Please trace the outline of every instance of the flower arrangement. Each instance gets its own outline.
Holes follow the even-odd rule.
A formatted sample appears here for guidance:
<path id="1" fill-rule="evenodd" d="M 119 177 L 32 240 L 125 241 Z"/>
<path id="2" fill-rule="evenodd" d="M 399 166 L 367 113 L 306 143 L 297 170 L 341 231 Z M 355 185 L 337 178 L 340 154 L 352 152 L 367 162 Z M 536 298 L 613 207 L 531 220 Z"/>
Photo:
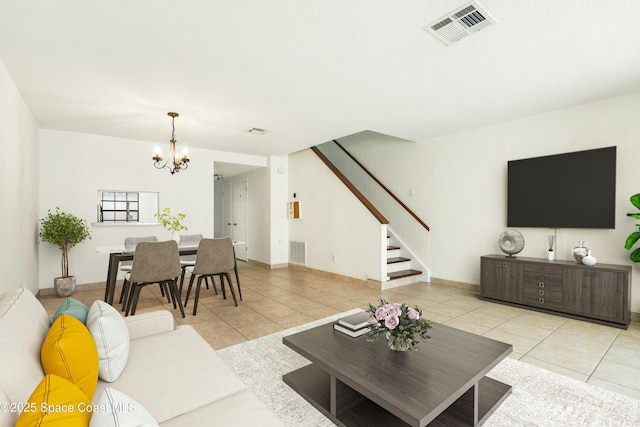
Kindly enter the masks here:
<path id="1" fill-rule="evenodd" d="M 428 329 L 432 328 L 433 322 L 422 317 L 422 310 L 417 307 L 411 308 L 405 304 L 391 303 L 381 298 L 380 305 L 376 307 L 370 304 L 368 331 L 367 341 L 372 342 L 384 333 L 386 337 L 389 347 L 393 350 L 403 351 L 408 350 L 417 350 L 418 338 L 425 340 L 430 339 L 428 333 Z"/>

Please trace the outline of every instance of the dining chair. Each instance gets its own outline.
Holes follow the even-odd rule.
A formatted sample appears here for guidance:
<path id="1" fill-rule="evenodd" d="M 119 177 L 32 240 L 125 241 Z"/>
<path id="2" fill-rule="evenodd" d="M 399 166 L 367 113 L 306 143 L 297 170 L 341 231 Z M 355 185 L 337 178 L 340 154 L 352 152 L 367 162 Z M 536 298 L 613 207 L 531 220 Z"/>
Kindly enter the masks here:
<path id="1" fill-rule="evenodd" d="M 124 243 L 124 247 L 123 254 L 134 254 L 136 246 L 139 242 L 157 242 L 158 238 L 155 236 L 141 236 L 139 237 L 126 237 Z M 131 272 L 133 261 L 122 261 L 119 267 L 120 271 L 127 273 Z M 119 303 L 123 304 L 123 310 L 125 305 L 123 301 L 126 296 L 123 288 L 120 296 Z"/>
<path id="2" fill-rule="evenodd" d="M 235 266 L 235 260 L 232 240 L 229 238 L 218 238 L 214 239 L 202 239 L 199 244 L 195 265 L 185 268 L 191 275 L 184 305 L 186 307 L 194 281 L 197 277 L 193 314 L 196 315 L 202 280 L 210 277 L 213 280 L 215 276 L 220 276 L 223 298 L 226 299 L 226 293 L 224 285 L 224 279 L 226 278 L 228 286 L 233 298 L 235 306 L 238 306 L 235 292 L 233 288 L 229 271 L 233 270 Z"/>
<path id="3" fill-rule="evenodd" d="M 182 292 L 185 275 L 185 269 L 190 266 L 195 266 L 196 255 L 180 255 L 180 262 L 182 270 L 180 278 L 179 295 L 182 295 Z M 190 247 L 197 247 L 199 243 L 203 238 L 203 234 L 196 234 L 184 235 L 180 234 L 180 239 L 178 243 L 179 248 Z M 208 289 L 208 283 L 207 286 Z"/>
<path id="4" fill-rule="evenodd" d="M 178 296 L 177 284 L 176 282 L 181 270 L 179 258 L 179 251 L 177 243 L 173 240 L 160 242 L 139 242 L 136 248 L 133 261 L 132 270 L 125 279 L 129 284 L 130 288 L 126 308 L 125 316 L 134 315 L 138 301 L 140 292 L 143 287 L 150 284 L 159 284 L 167 289 L 166 291 L 172 298 L 174 309 L 178 306 L 183 318 L 185 317 L 184 311 L 182 305 L 181 300 Z"/>

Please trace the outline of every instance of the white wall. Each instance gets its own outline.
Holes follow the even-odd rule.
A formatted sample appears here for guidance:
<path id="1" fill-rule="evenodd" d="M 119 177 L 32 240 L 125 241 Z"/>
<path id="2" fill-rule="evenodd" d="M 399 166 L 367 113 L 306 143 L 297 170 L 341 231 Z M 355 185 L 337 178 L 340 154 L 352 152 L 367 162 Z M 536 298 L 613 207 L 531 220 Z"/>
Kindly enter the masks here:
<path id="1" fill-rule="evenodd" d="M 479 259 L 481 255 L 500 252 L 497 242 L 498 235 L 506 229 L 507 161 L 524 158 L 617 145 L 616 230 L 572 229 L 558 229 L 557 259 L 572 259 L 570 252 L 579 240 L 584 240 L 600 263 L 633 265 L 632 311 L 640 313 L 640 265 L 631 263 L 624 245 L 627 235 L 636 230 L 635 221 L 626 217 L 626 213 L 635 210 L 629 202 L 630 195 L 640 192 L 640 119 L 640 92 L 474 130 L 415 143 L 380 144 L 375 142 L 350 146 L 349 150 L 431 226 L 431 272 L 433 277 L 475 284 L 480 282 Z M 546 258 L 547 248 L 546 236 L 555 232 L 551 229 L 518 228 L 526 240 L 522 256 Z M 409 189 L 415 189 L 415 197 L 409 197 Z M 580 185 L 578 178 L 572 185 Z"/>
<path id="2" fill-rule="evenodd" d="M 296 198 L 300 203 L 301 219 L 289 219 L 289 240 L 294 241 L 307 241 L 307 259 L 309 267 L 363 280 L 370 278 L 379 280 L 381 271 L 381 252 L 382 246 L 381 225 L 373 216 L 310 149 L 289 155 L 289 199 L 293 201 L 293 193 L 296 193 Z"/>
<path id="3" fill-rule="evenodd" d="M 289 223 L 287 217 L 287 207 L 289 182 L 288 171 L 288 156 L 271 156 L 269 160 L 269 191 L 270 199 L 269 203 L 270 259 L 270 265 L 284 265 L 288 264 L 288 253 Z"/>
<path id="4" fill-rule="evenodd" d="M 38 289 L 38 167 L 38 127 L 1 60 L 0 63 L 0 114 L 1 120 L 0 137 L 0 193 L 2 200 L 0 219 L 0 235 L 3 243 L 0 249 L 0 269 L 3 273 L 3 278 L 0 282 L 0 293 L 19 287 L 25 287 L 36 293 Z"/>
<path id="5" fill-rule="evenodd" d="M 155 143 L 129 140 L 94 135 L 46 130 L 40 130 L 40 202 L 39 217 L 45 216 L 47 209 L 60 208 L 84 219 L 89 223 L 96 222 L 97 189 L 109 189 L 159 192 L 159 208 L 170 207 L 173 213 L 186 213 L 187 234 L 201 233 L 206 237 L 213 237 L 214 223 L 214 186 L 213 169 L 214 161 L 254 161 L 255 157 L 247 160 L 244 155 L 191 148 L 189 168 L 174 175 L 165 170 L 156 170 L 151 159 Z M 171 235 L 159 225 L 144 226 L 138 225 L 91 225 L 92 238 L 70 250 L 70 273 L 75 275 L 78 284 L 101 282 L 106 280 L 108 255 L 95 253 L 95 247 L 118 245 L 123 243 L 125 236 L 157 235 L 162 241 Z M 53 277 L 60 275 L 60 250 L 49 243 L 40 243 L 40 288 L 52 288 Z"/>

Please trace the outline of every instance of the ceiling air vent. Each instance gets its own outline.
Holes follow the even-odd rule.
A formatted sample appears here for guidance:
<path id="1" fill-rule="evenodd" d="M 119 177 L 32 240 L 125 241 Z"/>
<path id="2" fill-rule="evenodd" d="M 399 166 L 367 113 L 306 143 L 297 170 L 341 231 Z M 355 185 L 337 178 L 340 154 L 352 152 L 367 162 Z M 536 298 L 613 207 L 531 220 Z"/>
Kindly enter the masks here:
<path id="1" fill-rule="evenodd" d="M 457 41 L 495 22 L 495 21 L 477 2 L 473 1 L 466 4 L 437 20 L 424 29 L 447 45 Z"/>

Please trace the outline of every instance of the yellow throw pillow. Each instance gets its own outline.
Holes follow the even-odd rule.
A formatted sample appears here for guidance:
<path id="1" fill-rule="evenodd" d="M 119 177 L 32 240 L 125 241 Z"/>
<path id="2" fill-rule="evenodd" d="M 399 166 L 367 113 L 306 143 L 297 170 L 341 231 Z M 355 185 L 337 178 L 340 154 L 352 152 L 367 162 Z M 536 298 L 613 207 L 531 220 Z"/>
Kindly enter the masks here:
<path id="1" fill-rule="evenodd" d="M 23 406 L 23 411 L 17 420 L 16 427 L 81 427 L 85 427 L 89 425 L 92 413 L 91 402 L 81 390 L 73 384 L 63 378 L 53 375 L 46 375 L 33 392 L 28 401 Z"/>
<path id="2" fill-rule="evenodd" d="M 41 347 L 41 362 L 45 374 L 53 374 L 66 379 L 77 386 L 90 400 L 93 396 L 97 385 L 99 364 L 97 348 L 91 334 L 84 324 L 69 314 L 61 314 L 52 325 Z"/>

